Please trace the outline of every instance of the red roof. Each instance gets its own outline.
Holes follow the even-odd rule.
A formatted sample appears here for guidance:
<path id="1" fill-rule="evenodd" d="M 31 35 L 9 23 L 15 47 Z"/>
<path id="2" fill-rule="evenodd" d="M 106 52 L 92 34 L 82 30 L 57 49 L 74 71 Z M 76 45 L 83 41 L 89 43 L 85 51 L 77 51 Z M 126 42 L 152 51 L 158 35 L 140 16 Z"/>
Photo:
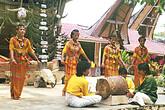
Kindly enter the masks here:
<path id="1" fill-rule="evenodd" d="M 163 43 L 158 42 L 149 38 L 146 38 L 145 46 L 147 47 L 150 54 L 156 54 L 161 56 L 165 55 L 165 44 Z M 128 32 L 130 44 L 128 44 L 124 45 L 125 49 L 129 51 L 133 52 L 136 47 L 139 46 L 138 38 L 141 36 L 139 35 L 137 30 L 128 29 Z"/>
<path id="2" fill-rule="evenodd" d="M 74 24 L 62 23 L 62 28 L 61 32 L 66 34 L 69 39 L 70 37 L 71 31 L 74 29 L 78 29 L 80 34 L 79 37 L 78 41 L 79 40 L 80 41 L 95 42 L 106 43 L 109 41 L 103 38 L 98 37 L 94 37 L 86 34 L 86 33 L 81 27 L 81 26 L 76 25 L 78 24 Z"/>
<path id="3" fill-rule="evenodd" d="M 86 34 L 86 33 L 81 27 L 76 24 L 74 24 L 62 23 L 62 28 L 61 32 L 66 34 L 68 38 L 70 38 L 70 34 L 73 29 L 78 29 L 80 33 L 79 40 L 80 41 L 93 42 L 108 43 L 108 40 L 104 39 L 105 38 L 95 37 L 91 36 Z M 153 40 L 149 38 L 146 38 L 146 41 L 145 46 L 147 47 L 150 54 L 156 54 L 161 56 L 165 55 L 165 44 L 163 43 L 158 42 Z M 131 52 L 133 52 L 136 47 L 139 46 L 138 38 L 141 36 L 139 35 L 137 30 L 129 29 L 128 28 L 128 33 L 130 44 L 126 44 L 124 45 L 125 49 Z"/>

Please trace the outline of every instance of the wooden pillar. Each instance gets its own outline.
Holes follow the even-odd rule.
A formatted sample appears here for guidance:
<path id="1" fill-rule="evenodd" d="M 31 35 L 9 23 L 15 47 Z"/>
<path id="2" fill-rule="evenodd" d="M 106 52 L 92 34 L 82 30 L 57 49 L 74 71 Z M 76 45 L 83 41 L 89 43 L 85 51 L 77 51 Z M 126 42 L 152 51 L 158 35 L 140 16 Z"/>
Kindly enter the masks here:
<path id="1" fill-rule="evenodd" d="M 101 65 L 99 63 L 99 58 L 100 54 L 99 56 L 100 47 L 100 43 L 95 43 L 95 50 L 94 61 L 97 66 Z"/>
<path id="2" fill-rule="evenodd" d="M 97 66 L 101 67 L 101 58 L 102 60 L 101 53 L 101 43 L 99 43 L 100 47 L 99 45 L 99 65 Z"/>
<path id="3" fill-rule="evenodd" d="M 20 7 L 22 7 L 22 4 L 23 0 L 21 0 L 20 3 Z"/>

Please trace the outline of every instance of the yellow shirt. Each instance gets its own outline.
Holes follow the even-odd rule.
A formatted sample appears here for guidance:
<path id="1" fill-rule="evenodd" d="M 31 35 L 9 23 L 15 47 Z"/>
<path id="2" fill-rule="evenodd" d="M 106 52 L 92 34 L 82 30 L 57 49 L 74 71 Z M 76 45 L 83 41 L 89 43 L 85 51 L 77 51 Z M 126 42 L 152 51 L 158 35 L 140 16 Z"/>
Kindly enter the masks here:
<path id="1" fill-rule="evenodd" d="M 126 80 L 128 85 L 128 89 L 131 90 L 135 90 L 135 86 L 133 81 L 129 78 L 126 77 Z"/>
<path id="2" fill-rule="evenodd" d="M 86 96 L 90 96 L 95 94 L 89 94 L 88 87 L 88 82 L 84 76 L 84 75 L 79 77 L 75 75 L 69 80 L 67 87 L 66 92 L 79 97 Z"/>

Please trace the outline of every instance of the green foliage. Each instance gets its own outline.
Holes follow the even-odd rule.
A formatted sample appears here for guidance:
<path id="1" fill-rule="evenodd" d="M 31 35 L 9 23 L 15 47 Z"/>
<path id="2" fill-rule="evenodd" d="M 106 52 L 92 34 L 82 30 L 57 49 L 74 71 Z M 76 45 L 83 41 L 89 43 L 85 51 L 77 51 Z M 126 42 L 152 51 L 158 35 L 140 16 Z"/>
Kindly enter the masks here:
<path id="1" fill-rule="evenodd" d="M 132 6 L 138 2 L 139 3 L 142 5 L 142 4 L 146 3 L 153 6 L 157 0 L 124 0 L 124 3 L 128 3 Z M 160 0 L 160 2 L 157 6 L 157 8 L 156 12 L 162 14 L 162 11 L 165 11 L 165 0 Z"/>
<path id="2" fill-rule="evenodd" d="M 160 87 L 165 87 L 165 75 L 162 75 L 162 74 L 156 78 L 157 85 Z"/>
<path id="3" fill-rule="evenodd" d="M 155 36 L 165 37 L 165 32 L 157 32 L 159 33 L 154 33 L 154 37 Z"/>
<path id="4" fill-rule="evenodd" d="M 126 63 L 129 58 L 129 55 L 126 50 L 121 50 L 120 55 L 121 53 L 121 57 L 124 63 Z"/>
<path id="5" fill-rule="evenodd" d="M 163 87 L 163 85 L 162 78 L 161 80 L 160 78 L 156 80 L 157 84 L 159 87 Z"/>
<path id="6" fill-rule="evenodd" d="M 157 76 L 158 74 L 158 72 L 156 71 L 151 71 L 153 70 L 150 71 L 153 76 Z"/>
<path id="7" fill-rule="evenodd" d="M 137 0 L 124 0 L 124 3 L 128 3 L 130 7 L 133 7 L 134 6 L 136 2 L 135 1 Z"/>
<path id="8" fill-rule="evenodd" d="M 128 55 L 130 54 L 125 50 L 121 50 L 120 54 L 121 56 L 121 58 L 125 64 L 129 67 L 132 63 L 133 57 Z M 133 66 L 131 69 L 130 67 L 127 71 L 128 74 L 132 74 L 133 72 Z"/>
<path id="9" fill-rule="evenodd" d="M 165 75 L 165 64 L 162 69 L 162 74 Z"/>
<path id="10" fill-rule="evenodd" d="M 162 9 L 161 5 L 157 5 L 157 10 L 156 8 L 155 12 L 162 14 L 163 8 Z"/>
<path id="11" fill-rule="evenodd" d="M 165 24 L 163 24 L 162 27 L 165 27 Z"/>
<path id="12" fill-rule="evenodd" d="M 155 76 L 157 76 L 160 72 L 160 65 L 156 62 L 151 61 L 152 65 L 156 68 L 153 68 L 149 63 L 149 68 L 151 73 Z"/>

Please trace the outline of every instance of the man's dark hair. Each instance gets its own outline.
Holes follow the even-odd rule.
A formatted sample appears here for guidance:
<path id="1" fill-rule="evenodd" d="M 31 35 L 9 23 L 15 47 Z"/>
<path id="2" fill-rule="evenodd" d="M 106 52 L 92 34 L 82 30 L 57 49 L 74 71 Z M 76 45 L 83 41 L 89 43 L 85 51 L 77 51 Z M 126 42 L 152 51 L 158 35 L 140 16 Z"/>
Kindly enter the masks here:
<path id="1" fill-rule="evenodd" d="M 110 39 L 112 39 L 114 36 L 116 39 L 116 35 L 114 34 L 111 35 L 107 37 Z"/>
<path id="2" fill-rule="evenodd" d="M 18 24 L 16 30 L 18 30 L 20 26 L 24 26 L 25 28 L 25 25 L 23 24 Z"/>
<path id="3" fill-rule="evenodd" d="M 72 29 L 71 35 L 71 39 L 74 34 L 74 32 L 79 32 L 79 30 L 78 29 L 74 29 L 73 31 Z"/>
<path id="4" fill-rule="evenodd" d="M 127 70 L 125 68 L 121 67 L 119 69 L 119 75 L 126 74 L 127 74 Z"/>
<path id="5" fill-rule="evenodd" d="M 147 75 L 151 74 L 149 69 L 149 65 L 146 63 L 142 63 L 138 65 L 138 69 L 139 71 L 142 70 L 147 72 L 144 74 L 149 74 Z"/>
<path id="6" fill-rule="evenodd" d="M 143 36 L 142 36 L 138 38 L 139 43 L 140 41 L 140 39 L 144 38 L 146 42 L 146 38 Z"/>
<path id="7" fill-rule="evenodd" d="M 90 63 L 89 63 L 86 61 L 79 61 L 77 65 L 77 69 L 76 67 L 77 71 L 76 75 L 78 76 L 82 76 L 83 75 L 83 71 L 84 72 L 88 69 L 90 68 Z"/>

